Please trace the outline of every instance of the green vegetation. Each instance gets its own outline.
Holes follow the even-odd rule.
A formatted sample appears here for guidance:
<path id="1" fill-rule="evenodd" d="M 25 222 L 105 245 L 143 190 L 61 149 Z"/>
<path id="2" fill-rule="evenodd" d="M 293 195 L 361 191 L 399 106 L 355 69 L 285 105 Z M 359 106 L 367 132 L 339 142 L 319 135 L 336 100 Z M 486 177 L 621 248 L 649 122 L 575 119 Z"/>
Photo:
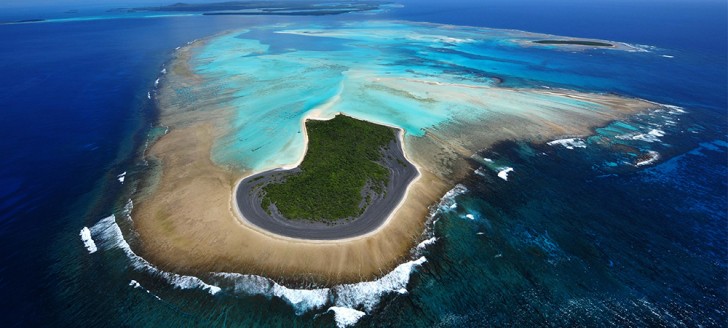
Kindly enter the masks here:
<path id="1" fill-rule="evenodd" d="M 537 41 L 532 41 L 535 43 L 541 44 L 564 45 L 581 45 L 586 46 L 607 47 L 613 47 L 613 45 L 608 43 L 594 41 L 580 40 L 539 40 Z"/>
<path id="2" fill-rule="evenodd" d="M 338 114 L 334 119 L 327 121 L 310 121 L 306 123 L 309 140 L 307 153 L 300 166 L 301 172 L 289 175 L 280 181 L 272 182 L 263 188 L 262 207 L 268 211 L 273 203 L 284 217 L 291 219 L 305 219 L 323 221 L 332 221 L 357 216 L 364 210 L 358 206 L 365 200 L 368 205 L 372 196 L 361 197 L 366 187 L 382 195 L 389 179 L 389 170 L 377 162 L 382 158 L 384 151 L 396 136 L 392 128 L 358 120 Z"/>

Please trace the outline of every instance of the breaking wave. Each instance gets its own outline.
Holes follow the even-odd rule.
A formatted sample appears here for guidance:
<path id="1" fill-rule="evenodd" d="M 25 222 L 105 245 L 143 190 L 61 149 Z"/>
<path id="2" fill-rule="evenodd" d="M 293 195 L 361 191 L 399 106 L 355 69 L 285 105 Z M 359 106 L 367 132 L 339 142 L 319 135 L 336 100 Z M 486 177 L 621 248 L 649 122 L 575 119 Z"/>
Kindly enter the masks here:
<path id="1" fill-rule="evenodd" d="M 648 151 L 646 158 L 642 159 L 635 163 L 635 166 L 642 166 L 651 164 L 655 162 L 659 159 L 659 153 L 655 151 Z"/>
<path id="2" fill-rule="evenodd" d="M 88 251 L 90 253 L 94 253 L 97 251 L 97 247 L 93 239 L 92 238 L 91 233 L 88 227 L 85 227 L 81 229 L 80 234 L 81 239 L 84 245 Z"/>
<path id="3" fill-rule="evenodd" d="M 357 283 L 337 285 L 331 288 L 296 289 L 283 286 L 270 279 L 261 276 L 222 272 L 211 273 L 205 277 L 208 283 L 197 277 L 177 274 L 161 270 L 136 254 L 125 239 L 114 214 L 102 219 L 89 229 L 85 228 L 81 231 L 85 246 L 88 240 L 92 243 L 95 238 L 98 242 L 98 248 L 105 251 L 120 250 L 125 254 L 132 269 L 158 278 L 177 288 L 185 290 L 196 289 L 207 291 L 210 295 L 259 295 L 269 298 L 276 297 L 288 303 L 298 316 L 308 312 L 326 309 L 323 313 L 333 312 L 338 327 L 346 327 L 354 324 L 365 315 L 370 314 L 376 309 L 385 295 L 402 295 L 408 293 L 407 286 L 413 273 L 428 260 L 420 254 L 429 246 L 437 241 L 430 228 L 425 233 L 426 238 L 415 247 L 412 254 L 417 258 L 399 265 L 392 271 L 379 279 Z M 430 220 L 439 212 L 454 210 L 457 206 L 455 198 L 469 190 L 462 185 L 458 185 L 445 194 L 437 205 L 433 207 L 430 213 Z M 122 211 L 126 219 L 131 221 L 130 214 L 134 204 L 130 199 Z M 132 288 L 139 288 L 156 297 L 154 293 L 144 288 L 133 279 L 129 284 Z M 84 229 L 88 230 L 88 239 L 84 239 Z"/>
<path id="4" fill-rule="evenodd" d="M 380 302 L 383 296 L 394 293 L 401 294 L 406 294 L 411 274 L 416 268 L 426 262 L 425 256 L 418 259 L 401 264 L 388 274 L 376 280 L 351 284 L 338 285 L 331 288 L 305 289 L 288 288 L 279 284 L 272 280 L 261 276 L 232 273 L 214 273 L 210 276 L 225 293 L 249 295 L 259 295 L 267 297 L 277 297 L 292 306 L 296 314 L 300 315 L 310 311 L 322 309 L 326 307 L 337 307 L 341 312 L 343 308 L 351 310 L 366 314 L 370 314 Z"/>
<path id="5" fill-rule="evenodd" d="M 343 328 L 351 326 L 355 324 L 359 319 L 365 315 L 364 312 L 348 308 L 342 307 L 338 307 L 334 306 L 329 308 L 327 312 L 330 311 L 334 313 L 336 323 L 338 328 Z"/>
<path id="6" fill-rule="evenodd" d="M 124 183 L 127 172 L 125 170 L 124 172 L 118 175 L 117 176 L 117 180 L 122 184 Z"/>
<path id="7" fill-rule="evenodd" d="M 135 289 L 140 289 L 151 295 L 155 297 L 156 299 L 161 301 L 161 298 L 142 286 L 140 283 L 135 280 L 131 280 L 128 285 Z"/>
<path id="8" fill-rule="evenodd" d="M 583 139 L 579 138 L 568 138 L 564 139 L 560 139 L 551 141 L 546 144 L 550 146 L 560 145 L 567 149 L 571 150 L 575 148 L 586 148 L 587 146 L 586 142 Z"/>
<path id="9" fill-rule="evenodd" d="M 100 249 L 108 251 L 108 250 L 117 249 L 123 251 L 129 260 L 132 268 L 138 271 L 150 274 L 166 281 L 177 288 L 182 289 L 202 289 L 214 295 L 221 291 L 219 287 L 208 284 L 196 277 L 180 275 L 160 270 L 132 251 L 129 245 L 124 238 L 123 234 L 116 221 L 115 214 L 101 220 L 90 229 L 91 236 L 98 240 Z"/>
<path id="10" fill-rule="evenodd" d="M 457 208 L 457 203 L 455 199 L 458 196 L 464 194 L 469 190 L 464 186 L 459 184 L 445 194 L 441 199 L 437 206 L 431 211 L 430 216 L 434 216 L 438 211 L 443 211 L 445 212 L 453 210 Z"/>
<path id="11" fill-rule="evenodd" d="M 323 308 L 329 301 L 330 288 L 312 289 L 300 289 L 288 288 L 279 284 L 272 280 L 261 276 L 235 273 L 220 272 L 212 274 L 212 279 L 228 293 L 247 295 L 260 295 L 268 297 L 276 297 L 281 299 L 293 307 L 296 314 L 300 315 L 309 311 Z"/>
<path id="12" fill-rule="evenodd" d="M 437 240 L 437 238 L 435 237 L 431 237 L 421 242 L 416 246 L 416 250 L 420 250 L 424 249 L 428 246 L 435 243 Z"/>
<path id="13" fill-rule="evenodd" d="M 638 140 L 647 142 L 651 143 L 656 142 L 661 142 L 661 137 L 665 136 L 665 132 L 662 130 L 656 129 L 652 129 L 646 133 L 642 133 L 630 134 L 618 136 L 616 138 L 625 140 Z"/>
<path id="14" fill-rule="evenodd" d="M 514 171 L 515 170 L 511 167 L 507 167 L 500 169 L 498 173 L 497 172 L 498 177 L 506 181 L 508 180 L 508 177 L 509 173 Z"/>

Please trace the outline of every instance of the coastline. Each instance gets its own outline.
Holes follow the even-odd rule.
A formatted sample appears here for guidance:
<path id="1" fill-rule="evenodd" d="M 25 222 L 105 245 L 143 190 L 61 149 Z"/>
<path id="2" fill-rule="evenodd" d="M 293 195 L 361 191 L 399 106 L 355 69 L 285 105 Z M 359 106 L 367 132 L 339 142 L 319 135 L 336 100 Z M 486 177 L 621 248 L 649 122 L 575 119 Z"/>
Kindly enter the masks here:
<path id="1" fill-rule="evenodd" d="M 398 205 L 378 229 L 364 235 L 340 240 L 309 240 L 286 237 L 259 230 L 244 222 L 235 201 L 235 191 L 242 180 L 256 172 L 250 169 L 221 166 L 210 159 L 214 142 L 227 132 L 223 128 L 237 109 L 224 104 L 227 93 L 200 102 L 188 103 L 176 98 L 174 90 L 184 86 L 204 86 L 205 79 L 188 68 L 191 51 L 205 44 L 202 40 L 179 50 L 171 64 L 167 79 L 161 84 L 159 97 L 160 125 L 170 126 L 169 132 L 151 145 L 148 157 L 159 161 L 162 175 L 154 191 L 140 200 L 135 199 L 134 226 L 141 244 L 140 255 L 164 270 L 188 274 L 216 272 L 231 272 L 262 275 L 283 283 L 298 283 L 313 282 L 318 285 L 332 285 L 370 280 L 383 275 L 409 258 L 410 251 L 421 239 L 432 205 L 437 203 L 444 194 L 473 171 L 471 155 L 503 139 L 543 142 L 564 135 L 586 135 L 594 127 L 657 106 L 642 100 L 556 89 L 540 90 L 525 90 L 464 84 L 460 85 L 429 81 L 377 78 L 377 83 L 418 91 L 424 90 L 444 98 L 452 96 L 456 91 L 462 100 L 485 103 L 501 99 L 518 99 L 531 106 L 538 105 L 540 97 L 553 96 L 565 99 L 587 100 L 596 106 L 588 111 L 577 111 L 573 108 L 517 113 L 511 113 L 506 108 L 494 114 L 491 108 L 472 113 L 473 117 L 456 117 L 443 124 L 426 129 L 421 137 L 400 132 L 398 136 L 405 158 L 417 168 L 418 175 L 408 186 Z M 304 132 L 306 119 L 329 117 L 339 101 L 337 96 L 309 111 L 300 122 Z M 283 167 L 296 167 L 303 159 L 302 155 L 295 164 Z M 206 111 L 195 111 L 203 104 Z M 306 132 L 304 147 L 308 142 Z"/>

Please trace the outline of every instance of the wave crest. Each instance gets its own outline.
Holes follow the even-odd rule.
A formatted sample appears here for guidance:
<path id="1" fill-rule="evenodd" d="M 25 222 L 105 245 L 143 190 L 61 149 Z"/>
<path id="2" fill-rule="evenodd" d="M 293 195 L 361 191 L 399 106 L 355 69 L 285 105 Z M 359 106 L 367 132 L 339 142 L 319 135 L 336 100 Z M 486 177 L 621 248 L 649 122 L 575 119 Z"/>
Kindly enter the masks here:
<path id="1" fill-rule="evenodd" d="M 261 276 L 221 272 L 211 273 L 206 277 L 213 283 L 208 283 L 197 277 L 177 274 L 161 270 L 135 253 L 125 239 L 115 215 L 110 215 L 89 228 L 84 227 L 81 231 L 82 239 L 86 245 L 87 240 L 94 244 L 94 237 L 98 242 L 98 248 L 105 251 L 120 250 L 125 254 L 132 269 L 162 279 L 174 287 L 185 290 L 198 289 L 206 291 L 213 296 L 219 293 L 237 295 L 261 295 L 269 298 L 276 297 L 291 305 L 297 315 L 301 315 L 307 312 L 327 308 L 326 312 L 333 311 L 338 328 L 355 324 L 360 318 L 376 309 L 384 296 L 394 294 L 408 294 L 407 288 L 412 274 L 428 260 L 421 254 L 425 248 L 436 242 L 437 238 L 424 232 L 429 236 L 414 248 L 413 255 L 418 258 L 399 265 L 394 270 L 377 280 L 338 285 L 331 288 L 297 289 L 283 286 L 270 279 Z M 457 207 L 455 198 L 469 190 L 464 185 L 457 185 L 443 196 L 439 203 L 431 209 L 430 218 L 442 211 L 451 211 Z M 134 203 L 130 199 L 120 213 L 131 223 L 130 213 Z M 137 281 L 133 280 L 128 284 L 135 288 L 143 288 Z M 89 234 L 83 234 L 87 229 Z"/>

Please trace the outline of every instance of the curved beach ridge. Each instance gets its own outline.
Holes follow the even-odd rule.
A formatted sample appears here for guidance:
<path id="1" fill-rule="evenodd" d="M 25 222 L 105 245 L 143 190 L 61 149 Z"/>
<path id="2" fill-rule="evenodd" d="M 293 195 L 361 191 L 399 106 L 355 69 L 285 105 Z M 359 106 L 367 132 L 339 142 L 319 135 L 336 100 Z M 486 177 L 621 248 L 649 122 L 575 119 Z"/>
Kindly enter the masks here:
<path id="1" fill-rule="evenodd" d="M 250 175 L 240 180 L 234 189 L 233 206 L 242 222 L 262 232 L 284 238 L 326 241 L 337 241 L 350 240 L 354 238 L 362 238 L 375 233 L 389 222 L 394 212 L 401 206 L 412 182 L 420 176 L 419 169 L 408 160 L 402 147 L 404 130 L 392 127 L 397 131 L 395 140 L 386 148 L 383 158 L 387 168 L 390 172 L 390 177 L 383 196 L 377 197 L 365 208 L 364 212 L 356 217 L 338 221 L 331 224 L 323 222 L 314 222 L 306 220 L 292 220 L 264 210 L 261 205 L 261 200 L 255 190 L 259 184 L 267 184 L 274 174 L 285 174 L 299 169 L 302 158 L 295 167 L 286 169 L 278 168 Z M 308 142 L 308 133 L 304 119 L 303 132 L 306 136 L 305 140 L 307 148 Z"/>
<path id="2" fill-rule="evenodd" d="M 435 78 L 386 76 L 353 68 L 345 73 L 347 89 L 307 112 L 305 118 L 329 118 L 340 111 L 355 117 L 362 113 L 345 111 L 350 87 L 359 92 L 374 89 L 415 101 L 426 109 L 432 104 L 469 105 L 468 110 L 447 113 L 448 119 L 434 125 L 420 128 L 421 133 L 400 135 L 404 153 L 409 162 L 417 166 L 420 174 L 409 186 L 397 208 L 379 228 L 362 236 L 340 240 L 307 240 L 284 237 L 261 231 L 241 221 L 233 205 L 234 193 L 241 178 L 277 165 L 261 166 L 255 169 L 218 163 L 213 158 L 213 150 L 233 146 L 220 142 L 236 130 L 236 125 L 230 123 L 241 109 L 231 101 L 237 99 L 236 90 L 219 88 L 232 82 L 226 79 L 246 78 L 245 85 L 254 85 L 249 76 L 217 76 L 200 74 L 192 65 L 195 58 L 217 39 L 213 38 L 179 49 L 159 90 L 160 124 L 169 127 L 169 131 L 150 147 L 148 157 L 158 163 L 161 174 L 151 193 L 136 196 L 133 213 L 135 229 L 139 236 L 142 256 L 164 269 L 182 273 L 217 272 L 233 272 L 263 275 L 281 281 L 312 281 L 324 285 L 355 282 L 372 279 L 388 272 L 406 259 L 421 237 L 430 206 L 434 204 L 461 179 L 472 173 L 471 155 L 501 140 L 510 139 L 544 142 L 563 135 L 589 135 L 592 128 L 656 106 L 650 102 L 604 94 L 594 94 L 558 89 L 515 89 L 461 81 L 455 82 Z M 283 152 L 305 153 L 305 144 L 284 140 Z M 374 116 L 365 118 L 377 124 L 389 123 Z M 296 123 L 303 126 L 305 119 L 299 119 Z M 415 95 L 427 95 L 427 100 Z"/>

